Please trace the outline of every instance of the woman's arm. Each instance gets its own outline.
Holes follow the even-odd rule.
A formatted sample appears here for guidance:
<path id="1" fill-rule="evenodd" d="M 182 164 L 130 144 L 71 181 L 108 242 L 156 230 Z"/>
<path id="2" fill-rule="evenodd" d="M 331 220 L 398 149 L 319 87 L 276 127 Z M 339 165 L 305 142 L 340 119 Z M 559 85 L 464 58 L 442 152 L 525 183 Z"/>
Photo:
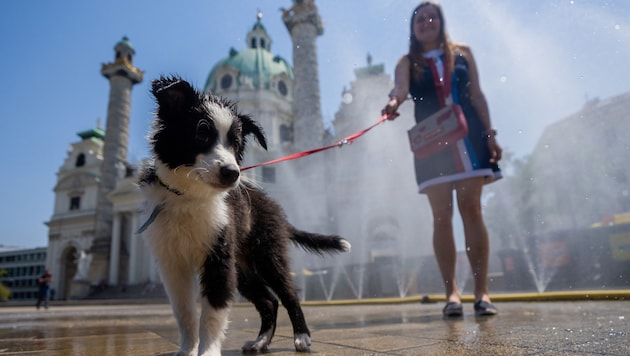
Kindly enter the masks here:
<path id="1" fill-rule="evenodd" d="M 459 45 L 458 47 L 462 52 L 468 63 L 469 70 L 470 84 L 469 91 L 471 99 L 471 103 L 478 115 L 481 122 L 485 129 L 484 134 L 488 140 L 488 144 L 492 157 L 490 162 L 497 162 L 501 159 L 502 151 L 496 140 L 497 131 L 493 128 L 490 117 L 488 105 L 485 96 L 482 91 L 480 85 L 478 72 L 475 60 L 470 47 L 463 45 Z"/>
<path id="2" fill-rule="evenodd" d="M 471 102 L 481 121 L 486 131 L 492 129 L 488 106 L 484 95 L 480 87 L 478 72 L 477 67 L 472 52 L 468 46 L 462 45 L 457 46 L 462 52 L 468 63 L 469 70 L 470 84 L 469 91 L 471 99 Z"/>
<path id="3" fill-rule="evenodd" d="M 407 54 L 399 59 L 395 69 L 394 86 L 389 96 L 390 98 L 382 112 L 384 114 L 392 114 L 396 112 L 398 108 L 407 98 L 409 92 L 410 70 L 410 63 Z"/>

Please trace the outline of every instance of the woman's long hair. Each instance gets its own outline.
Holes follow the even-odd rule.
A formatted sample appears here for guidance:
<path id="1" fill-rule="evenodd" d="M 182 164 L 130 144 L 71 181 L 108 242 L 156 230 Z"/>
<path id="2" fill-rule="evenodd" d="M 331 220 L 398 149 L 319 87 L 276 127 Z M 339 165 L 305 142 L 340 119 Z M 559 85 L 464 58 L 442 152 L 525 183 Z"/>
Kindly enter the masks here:
<path id="1" fill-rule="evenodd" d="M 434 6 L 437 12 L 440 22 L 440 30 L 439 37 L 445 58 L 445 63 L 448 63 L 448 67 L 449 73 L 445 73 L 447 75 L 452 72 L 454 63 L 454 46 L 450 39 L 446 30 L 445 20 L 441 6 L 437 2 L 431 1 L 424 1 L 413 10 L 410 23 L 410 43 L 408 56 L 410 60 L 411 69 L 413 77 L 417 80 L 421 78 L 426 62 L 425 58 L 423 56 L 424 50 L 421 43 L 414 35 L 414 25 L 415 17 L 421 8 L 428 6 Z"/>

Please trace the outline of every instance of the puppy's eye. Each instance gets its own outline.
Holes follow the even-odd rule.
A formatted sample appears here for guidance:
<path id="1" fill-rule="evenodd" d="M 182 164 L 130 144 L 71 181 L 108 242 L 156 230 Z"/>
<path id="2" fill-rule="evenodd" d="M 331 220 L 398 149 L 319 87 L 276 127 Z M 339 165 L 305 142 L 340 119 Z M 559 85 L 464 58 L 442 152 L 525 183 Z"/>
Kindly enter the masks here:
<path id="1" fill-rule="evenodd" d="M 213 130 L 210 124 L 207 120 L 202 120 L 197 124 L 196 133 L 196 139 L 199 143 L 206 144 L 210 142 Z"/>
<path id="2" fill-rule="evenodd" d="M 240 135 L 234 132 L 234 130 L 230 130 L 228 133 L 228 142 L 230 142 L 230 146 L 237 151 L 241 144 L 241 140 Z"/>

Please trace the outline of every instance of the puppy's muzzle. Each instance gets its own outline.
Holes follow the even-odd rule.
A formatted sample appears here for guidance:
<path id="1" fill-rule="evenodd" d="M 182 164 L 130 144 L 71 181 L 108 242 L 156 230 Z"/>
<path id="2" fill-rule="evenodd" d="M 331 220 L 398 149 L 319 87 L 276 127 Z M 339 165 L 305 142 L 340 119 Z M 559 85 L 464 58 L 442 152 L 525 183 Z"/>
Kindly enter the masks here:
<path id="1" fill-rule="evenodd" d="M 227 186 L 234 184 L 238 179 L 240 175 L 240 170 L 238 166 L 233 164 L 229 164 L 221 166 L 219 172 L 219 176 L 221 183 Z"/>

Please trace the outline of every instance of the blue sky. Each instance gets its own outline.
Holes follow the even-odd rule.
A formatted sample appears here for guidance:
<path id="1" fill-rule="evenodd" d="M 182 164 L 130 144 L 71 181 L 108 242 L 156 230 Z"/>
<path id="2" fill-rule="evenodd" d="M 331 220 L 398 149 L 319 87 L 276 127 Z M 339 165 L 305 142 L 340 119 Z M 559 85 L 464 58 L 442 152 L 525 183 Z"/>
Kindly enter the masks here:
<path id="1" fill-rule="evenodd" d="M 52 217 L 56 173 L 66 157 L 68 146 L 78 140 L 76 133 L 96 126 L 97 119 L 106 120 L 109 84 L 100 74 L 100 64 L 113 61 L 113 45 L 127 35 L 136 49 L 135 65 L 145 71 L 145 81 L 133 88 L 128 161 L 137 162 L 149 155 L 145 138 L 154 104 L 148 92 L 150 80 L 162 74 L 178 74 L 199 86 L 203 85 L 212 66 L 227 55 L 231 47 L 241 50 L 246 46 L 244 38 L 255 22 L 258 9 L 263 12 L 263 23 L 272 38 L 272 52 L 292 62 L 290 37 L 281 21 L 279 7 L 290 7 L 291 0 L 185 1 L 92 1 L 6 0 L 0 4 L 0 65 L 3 70 L 0 100 L 0 178 L 0 245 L 34 247 L 47 245 L 47 227 L 43 224 Z M 545 126 L 580 110 L 586 100 L 598 97 L 604 99 L 630 91 L 630 2 L 625 0 L 607 1 L 519 1 L 442 0 L 452 40 L 469 44 L 475 54 L 481 77 L 481 84 L 489 103 L 493 122 L 504 148 L 520 157 L 531 153 Z M 316 0 L 326 30 L 318 40 L 322 110 L 325 120 L 331 120 L 339 106 L 342 88 L 354 80 L 353 69 L 366 65 L 366 54 L 370 52 L 375 63 L 384 63 L 386 72 L 391 75 L 397 59 L 407 50 L 410 12 L 419 1 L 391 0 L 346 1 Z"/>

